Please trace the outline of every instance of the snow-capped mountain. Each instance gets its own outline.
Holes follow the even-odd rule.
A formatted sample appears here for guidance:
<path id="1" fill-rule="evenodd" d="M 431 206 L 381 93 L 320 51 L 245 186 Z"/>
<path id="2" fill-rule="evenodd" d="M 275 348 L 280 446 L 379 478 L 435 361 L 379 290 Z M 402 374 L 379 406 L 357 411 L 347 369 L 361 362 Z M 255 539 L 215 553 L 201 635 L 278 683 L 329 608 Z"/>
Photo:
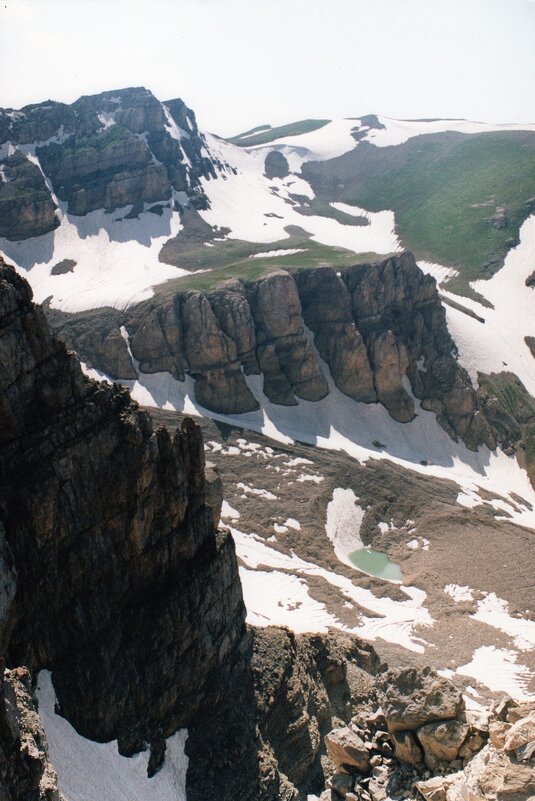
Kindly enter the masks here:
<path id="1" fill-rule="evenodd" d="M 445 603 L 472 603 L 471 615 L 479 624 L 472 653 L 438 658 L 436 667 L 460 668 L 492 691 L 512 685 L 527 696 L 534 693 L 535 664 L 524 644 L 533 642 L 533 621 L 526 596 L 511 590 L 515 566 L 509 565 L 500 595 L 481 578 L 474 563 L 468 575 L 440 553 L 441 525 L 452 527 L 451 548 L 462 544 L 462 520 L 476 529 L 469 553 L 506 530 L 508 559 L 535 527 L 535 433 L 535 335 L 532 280 L 535 265 L 535 125 L 492 125 L 461 120 L 400 121 L 372 115 L 352 119 L 304 121 L 277 129 L 265 125 L 227 141 L 198 129 L 194 114 L 179 100 L 161 103 L 144 89 L 131 89 L 81 99 L 71 106 L 50 103 L 0 114 L 0 251 L 28 281 L 62 339 L 78 353 L 88 375 L 128 386 L 134 399 L 146 406 L 205 417 L 262 434 L 281 444 L 308 443 L 347 459 L 328 482 L 318 473 L 280 469 L 290 483 L 305 485 L 322 521 L 320 555 L 309 540 L 296 541 L 289 487 L 254 482 L 236 481 L 226 501 L 249 527 L 244 532 L 232 516 L 250 620 L 303 625 L 302 609 L 313 609 L 319 624 L 354 631 L 342 616 L 344 602 L 361 607 L 359 627 L 371 637 L 433 657 L 433 642 L 421 633 L 433 628 L 434 604 L 440 648 L 446 647 Z M 369 596 L 349 595 L 325 560 L 341 556 L 347 574 L 349 547 L 367 544 L 394 553 L 412 580 L 397 587 L 398 599 L 387 602 L 374 583 Z M 400 483 L 386 500 L 366 484 L 364 465 L 419 485 L 403 521 L 398 514 Z M 246 506 L 248 496 L 260 504 L 286 497 L 289 505 L 284 517 L 263 530 Z M 282 584 L 287 595 L 282 622 L 254 588 L 259 580 L 272 601 Z M 223 467 L 248 449 L 214 440 L 206 448 L 213 454 L 223 453 Z M 330 593 L 310 602 L 311 574 L 331 585 Z M 422 506 L 448 483 L 448 499 L 430 514 Z M 387 619 L 380 633 L 364 620 L 363 607 Z M 486 653 L 504 679 L 496 684 L 480 666 Z M 489 651 L 484 626 L 501 632 L 500 648 Z M 265 468 L 279 466 L 268 449 Z M 396 535 L 408 539 L 402 558 Z M 437 573 L 440 577 L 440 601 L 434 593 Z M 251 448 L 251 465 L 260 446 Z"/>

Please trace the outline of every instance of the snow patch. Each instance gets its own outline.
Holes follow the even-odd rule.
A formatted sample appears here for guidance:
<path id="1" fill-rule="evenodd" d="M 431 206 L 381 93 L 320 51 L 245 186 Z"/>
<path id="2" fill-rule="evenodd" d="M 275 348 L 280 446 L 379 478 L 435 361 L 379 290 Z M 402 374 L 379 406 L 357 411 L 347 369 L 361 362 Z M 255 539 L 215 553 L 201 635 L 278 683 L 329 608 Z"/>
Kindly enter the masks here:
<path id="1" fill-rule="evenodd" d="M 524 341 L 526 335 L 535 336 L 535 324 L 533 312 L 535 297 L 534 290 L 525 285 L 525 280 L 533 272 L 535 247 L 535 215 L 531 215 L 523 224 L 520 230 L 520 243 L 507 253 L 503 267 L 490 280 L 479 280 L 472 283 L 472 288 L 492 303 L 493 308 L 488 308 L 471 299 L 462 298 L 462 303 L 485 320 L 485 324 L 446 304 L 446 311 L 448 327 L 459 350 L 459 359 L 477 386 L 477 371 L 488 373 L 507 370 L 517 374 L 531 395 L 535 395 L 535 374 L 533 356 Z M 443 291 L 444 296 L 458 302 L 459 296 Z"/>
<path id="2" fill-rule="evenodd" d="M 473 591 L 470 587 L 458 585 L 454 583 L 450 583 L 444 587 L 444 592 L 450 596 L 456 603 L 473 600 Z"/>
<path id="3" fill-rule="evenodd" d="M 474 678 L 494 692 L 504 692 L 519 701 L 535 699 L 535 695 L 529 693 L 528 688 L 535 676 L 526 666 L 517 663 L 517 653 L 513 651 L 489 646 L 483 646 L 476 649 L 470 662 L 457 668 L 456 673 Z"/>
<path id="4" fill-rule="evenodd" d="M 241 514 L 234 508 L 225 500 L 223 500 L 221 511 L 221 518 L 226 519 L 236 520 L 240 518 Z"/>
<path id="5" fill-rule="evenodd" d="M 187 730 L 180 730 L 166 741 L 165 761 L 160 771 L 152 779 L 147 777 L 149 750 L 128 758 L 119 754 L 116 741 L 105 743 L 97 743 L 80 736 L 67 721 L 55 712 L 56 699 L 50 672 L 44 670 L 39 673 L 37 691 L 40 718 L 47 737 L 50 759 L 57 772 L 59 789 L 67 801 L 130 801 L 135 798 L 141 798 L 145 801 L 186 801 L 186 775 L 188 759 L 185 753 Z"/>
<path id="6" fill-rule="evenodd" d="M 251 616 L 251 623 L 258 614 L 264 621 L 263 626 L 280 619 L 280 610 L 272 621 L 263 596 L 255 581 L 259 567 L 267 567 L 279 572 L 285 571 L 300 576 L 319 576 L 340 591 L 342 597 L 359 607 L 359 623 L 354 627 L 349 627 L 334 618 L 321 605 L 321 610 L 315 607 L 314 615 L 321 617 L 322 625 L 329 625 L 372 641 L 379 639 L 394 643 L 414 652 L 423 653 L 427 643 L 415 634 L 419 628 L 433 625 L 433 619 L 425 605 L 426 593 L 418 588 L 399 586 L 408 600 L 396 601 L 386 597 L 377 597 L 370 591 L 355 584 L 348 578 L 301 559 L 293 553 L 289 555 L 270 548 L 263 539 L 253 534 L 246 534 L 232 527 L 237 555 L 246 567 L 253 570 L 252 575 L 248 576 L 243 586 L 245 604 Z M 285 613 L 286 625 L 293 629 L 292 621 L 295 611 L 287 608 Z M 300 628 L 303 624 L 299 619 L 296 630 L 314 631 L 314 620 L 306 622 L 307 629 Z M 268 583 L 271 573 L 267 573 L 260 581 Z M 268 584 L 262 584 L 266 592 Z M 273 589 L 274 596 L 279 589 Z"/>
<path id="7" fill-rule="evenodd" d="M 260 489 L 252 487 L 242 482 L 240 482 L 236 485 L 238 489 L 241 489 L 244 495 L 251 494 L 260 497 L 267 500 L 276 500 L 277 496 L 270 492 L 264 489 Z"/>
<path id="8" fill-rule="evenodd" d="M 522 651 L 532 651 L 535 647 L 535 622 L 522 618 L 513 617 L 509 612 L 509 603 L 492 592 L 485 594 L 485 597 L 477 602 L 477 611 L 470 617 L 495 628 L 512 637 L 516 648 Z"/>
<path id="9" fill-rule="evenodd" d="M 326 532 L 329 539 L 332 543 L 337 557 L 342 563 L 353 567 L 349 554 L 364 547 L 359 533 L 365 512 L 363 508 L 357 505 L 358 498 L 351 489 L 336 488 L 333 492 L 333 496 L 327 507 Z"/>
<path id="10" fill-rule="evenodd" d="M 287 256 L 297 254 L 306 250 L 302 248 L 289 248 L 291 249 L 286 249 L 267 251 L 254 254 L 249 258 L 274 258 L 280 256 Z"/>

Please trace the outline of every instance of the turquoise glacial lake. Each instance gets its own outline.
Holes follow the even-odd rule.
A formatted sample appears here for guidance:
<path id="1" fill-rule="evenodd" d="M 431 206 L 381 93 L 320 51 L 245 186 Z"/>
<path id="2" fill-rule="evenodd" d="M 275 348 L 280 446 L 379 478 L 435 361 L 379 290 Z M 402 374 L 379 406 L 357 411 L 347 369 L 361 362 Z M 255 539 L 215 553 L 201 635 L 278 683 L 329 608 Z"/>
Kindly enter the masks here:
<path id="1" fill-rule="evenodd" d="M 355 567 L 368 575 L 391 581 L 398 582 L 402 582 L 402 574 L 400 566 L 396 563 L 392 562 L 386 554 L 368 547 L 365 547 L 352 552 L 348 555 L 350 560 Z"/>

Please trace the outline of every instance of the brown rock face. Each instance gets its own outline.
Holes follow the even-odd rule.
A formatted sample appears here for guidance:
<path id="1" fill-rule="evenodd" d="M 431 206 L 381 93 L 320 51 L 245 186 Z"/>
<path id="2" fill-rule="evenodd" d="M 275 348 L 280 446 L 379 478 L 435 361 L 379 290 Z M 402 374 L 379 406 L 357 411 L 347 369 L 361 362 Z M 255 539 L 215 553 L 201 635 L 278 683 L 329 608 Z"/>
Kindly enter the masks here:
<path id="1" fill-rule="evenodd" d="M 195 377 L 195 397 L 207 409 L 229 413 L 240 413 L 257 409 L 258 405 L 247 386 L 240 365 L 240 357 L 246 357 L 246 353 L 239 354 L 234 340 L 223 330 L 207 296 L 199 292 L 191 291 L 175 297 L 161 306 L 144 305 L 141 314 L 133 316 L 127 325 L 131 340 L 132 353 L 142 372 L 153 372 L 167 371 L 182 381 L 186 372 Z M 237 341 L 243 343 L 245 336 Z"/>
<path id="2" fill-rule="evenodd" d="M 110 210 L 132 204 L 139 210 L 143 204 L 169 200 L 172 187 L 187 194 L 192 205 L 206 209 L 207 201 L 199 182 L 201 176 L 216 177 L 216 171 L 203 149 L 205 143 L 197 128 L 194 114 L 180 100 L 170 101 L 169 110 L 142 86 L 82 97 L 70 106 L 49 102 L 25 107 L 16 113 L 0 111 L 0 143 L 35 144 L 37 157 L 45 174 L 51 181 L 58 197 L 67 203 L 70 214 L 83 215 L 96 209 Z M 0 201 L 6 235 L 13 239 L 37 236 L 55 227 L 54 206 L 46 185 L 39 194 L 35 187 L 30 200 L 26 191 L 23 199 L 19 180 L 17 186 L 0 187 L 0 195 L 17 193 L 8 205 Z M 174 138 L 169 131 L 172 115 L 170 110 L 178 110 L 183 129 L 183 139 Z M 38 168 L 31 164 L 41 182 L 42 176 Z"/>
<path id="3" fill-rule="evenodd" d="M 125 340 L 120 331 L 121 323 L 121 314 L 112 308 L 93 310 L 82 316 L 74 315 L 65 315 L 52 309 L 47 309 L 47 315 L 56 329 L 56 333 L 70 351 L 78 351 L 87 358 L 86 363 L 88 367 L 97 369 L 120 380 L 131 380 L 137 377 Z M 64 323 L 67 318 L 68 324 Z"/>
<path id="4" fill-rule="evenodd" d="M 377 394 L 374 388 L 373 373 L 369 363 L 366 347 L 360 334 L 355 327 L 351 311 L 351 297 L 345 284 L 332 268 L 324 267 L 313 270 L 303 270 L 296 273 L 294 277 L 298 288 L 304 322 L 313 331 L 315 343 L 321 356 L 328 364 L 335 384 L 344 393 L 355 400 L 369 403 L 377 400 Z"/>
<path id="5" fill-rule="evenodd" d="M 1 660 L 0 685 L 0 796 L 7 801 L 62 801 L 58 790 L 56 773 L 48 758 L 48 748 L 46 739 L 32 695 L 30 673 L 23 668 L 4 672 L 3 660 Z"/>
<path id="6" fill-rule="evenodd" d="M 419 269 L 411 253 L 406 252 L 379 263 L 360 265 L 342 270 L 342 276 L 351 294 L 353 318 L 371 354 L 376 382 L 379 371 L 385 405 L 394 418 L 405 422 L 411 418 L 411 400 L 402 383 L 403 372 L 407 375 L 414 395 L 421 400 L 424 408 L 432 408 L 441 423 L 452 436 L 464 436 L 479 405 L 468 376 L 452 355 L 455 351 L 455 346 L 447 329 L 444 310 L 439 299 L 434 279 Z M 380 347 L 375 352 L 375 341 L 381 338 Z M 472 440 L 468 446 L 478 447 Z"/>
<path id="7" fill-rule="evenodd" d="M 315 347 L 328 366 L 337 388 L 358 402 L 381 402 L 395 420 L 408 423 L 415 415 L 414 396 L 421 399 L 423 408 L 435 413 L 441 425 L 453 438 L 462 437 L 469 448 L 476 449 L 483 443 L 494 449 L 498 438 L 465 371 L 459 366 L 433 278 L 422 273 L 408 252 L 379 263 L 358 265 L 338 273 L 329 267 L 297 271 L 294 275 L 280 270 L 251 283 L 232 279 L 205 293 L 187 291 L 141 303 L 120 319 L 130 335 L 133 354 L 142 372 L 168 371 L 181 381 L 188 372 L 196 381 L 195 395 L 206 408 L 223 413 L 239 413 L 259 408 L 242 375 L 263 373 L 265 394 L 272 403 L 295 406 L 299 399 L 318 402 L 328 394 L 328 385 L 309 333 L 313 334 Z M 75 335 L 68 338 L 67 329 L 75 326 L 82 315 L 63 316 L 60 335 L 71 345 L 77 343 Z M 78 347 L 81 357 L 103 370 L 104 359 L 79 342 Z"/>
<path id="8" fill-rule="evenodd" d="M 260 372 L 256 355 L 256 340 L 254 322 L 243 284 L 236 280 L 232 279 L 223 283 L 218 289 L 211 291 L 208 295 L 209 302 L 223 332 L 226 336 L 233 340 L 236 346 L 237 356 L 241 363 L 246 374 L 256 374 Z"/>
<path id="9" fill-rule="evenodd" d="M 328 394 L 328 386 L 309 340 L 304 331 L 299 298 L 296 285 L 292 277 L 287 272 L 279 271 L 270 274 L 253 285 L 249 297 L 256 328 L 257 350 L 260 367 L 264 375 L 264 392 L 272 402 L 290 406 L 295 403 L 295 396 L 310 401 L 320 400 Z"/>

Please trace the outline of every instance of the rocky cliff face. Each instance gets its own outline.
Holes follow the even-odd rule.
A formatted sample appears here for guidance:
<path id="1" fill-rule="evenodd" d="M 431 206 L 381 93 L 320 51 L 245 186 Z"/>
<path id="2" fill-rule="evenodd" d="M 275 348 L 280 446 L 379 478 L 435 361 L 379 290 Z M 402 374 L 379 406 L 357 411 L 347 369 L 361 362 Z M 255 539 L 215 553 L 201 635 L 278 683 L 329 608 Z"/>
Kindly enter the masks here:
<path id="1" fill-rule="evenodd" d="M 0 161 L 0 236 L 20 240 L 46 233 L 54 229 L 59 223 L 55 214 L 56 206 L 39 168 L 25 157 L 20 151 L 16 151 Z"/>
<path id="2" fill-rule="evenodd" d="M 96 209 L 111 210 L 133 204 L 133 214 L 139 213 L 145 203 L 189 203 L 198 208 L 206 208 L 207 201 L 199 182 L 200 176 L 215 177 L 216 171 L 206 151 L 204 141 L 198 130 L 194 113 L 179 99 L 161 103 L 145 88 L 132 88 L 83 97 L 71 105 L 50 102 L 25 107 L 19 111 L 0 110 L 0 143 L 12 154 L 0 163 L 0 208 L 2 212 L 0 235 L 12 240 L 41 235 L 56 228 L 55 204 L 38 166 L 27 160 L 24 154 L 31 153 L 49 180 L 56 197 L 65 202 L 68 212 L 74 215 L 84 215 Z"/>
<path id="3" fill-rule="evenodd" d="M 194 377 L 197 400 L 208 409 L 223 413 L 247 412 L 259 405 L 243 375 L 262 373 L 264 393 L 273 404 L 294 405 L 301 399 L 318 402 L 328 394 L 327 369 L 338 389 L 356 401 L 382 404 L 396 421 L 409 422 L 415 415 L 414 396 L 422 401 L 423 408 L 435 412 L 440 423 L 453 438 L 461 437 L 471 449 L 483 443 L 494 449 L 497 441 L 480 409 L 478 399 L 469 378 L 455 358 L 455 344 L 450 337 L 434 279 L 418 268 L 410 252 L 380 262 L 347 268 L 338 273 L 329 267 L 297 271 L 292 274 L 279 270 L 251 283 L 232 279 L 207 292 L 184 291 L 164 300 L 158 297 L 131 309 L 120 318 L 130 337 L 131 351 L 142 373 L 167 371 L 182 381 L 186 372 Z M 128 359 L 127 342 L 117 336 L 117 323 L 101 330 L 100 339 L 108 343 L 107 356 L 75 333 L 85 316 L 53 314 L 59 335 L 77 349 L 82 357 L 106 372 L 111 360 L 118 362 L 124 374 Z"/>
<path id="4" fill-rule="evenodd" d="M 198 429 L 190 423 L 172 437 L 164 428 L 153 433 L 149 419 L 132 403 L 126 391 L 86 381 L 75 361 L 49 333 L 42 312 L 31 304 L 28 286 L 10 269 L 2 265 L 1 282 L 2 371 L 0 390 L 1 437 L 0 486 L 5 551 L 16 566 L 16 594 L 3 620 L 10 664 L 52 668 L 62 709 L 85 735 L 106 739 L 131 737 L 151 741 L 155 733 L 186 724 L 198 708 L 209 677 L 229 660 L 243 636 L 244 613 L 232 542 L 227 534 L 216 534 L 218 493 L 207 490 L 202 442 Z M 175 666 L 183 664 L 178 680 Z"/>
<path id="5" fill-rule="evenodd" d="M 45 738 L 32 705 L 30 672 L 51 669 L 61 712 L 85 737 L 103 741 L 118 739 L 120 751 L 128 756 L 148 746 L 151 750 L 150 770 L 159 769 L 168 737 L 179 727 L 189 727 L 188 799 L 217 797 L 223 801 L 269 801 L 296 797 L 296 787 L 321 784 L 321 736 L 337 721 L 348 719 L 355 687 L 366 686 L 379 664 L 373 649 L 350 637 L 296 637 L 282 630 L 247 631 L 233 540 L 227 530 L 217 531 L 222 495 L 216 470 L 205 464 L 201 431 L 188 419 L 173 436 L 163 427 L 156 431 L 125 390 L 85 379 L 77 362 L 50 333 L 43 312 L 31 302 L 30 287 L 3 261 L 0 265 L 0 438 L 0 650 L 10 666 L 0 693 L 0 786 L 7 800 L 59 801 L 54 771 L 47 761 Z"/>

